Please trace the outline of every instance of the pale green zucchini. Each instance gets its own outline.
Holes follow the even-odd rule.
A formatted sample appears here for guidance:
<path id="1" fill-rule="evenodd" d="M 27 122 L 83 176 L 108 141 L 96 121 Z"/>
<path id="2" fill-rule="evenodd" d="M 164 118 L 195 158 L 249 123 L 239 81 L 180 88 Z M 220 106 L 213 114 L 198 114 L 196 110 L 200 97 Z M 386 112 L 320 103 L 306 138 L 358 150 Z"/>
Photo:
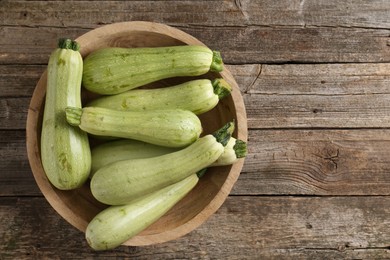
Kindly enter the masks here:
<path id="1" fill-rule="evenodd" d="M 86 239 L 89 245 L 95 250 L 106 250 L 115 248 L 136 235 L 156 221 L 161 217 L 195 187 L 199 180 L 197 174 L 193 174 L 188 177 L 178 182 L 133 201 L 128 204 L 117 206 L 110 206 L 96 215 L 88 225 L 86 231 Z"/>
<path id="2" fill-rule="evenodd" d="M 109 95 L 121 93 L 144 85 L 152 82 L 167 78 L 182 76 L 196 76 L 204 74 L 210 71 L 222 71 L 223 67 L 222 59 L 219 52 L 213 51 L 206 47 L 202 46 L 187 46 L 153 47 L 155 48 L 105 48 L 95 51 L 88 55 L 84 61 L 83 82 L 83 86 L 92 92 L 105 95 Z"/>
<path id="3" fill-rule="evenodd" d="M 104 166 L 114 162 L 130 159 L 149 158 L 166 154 L 178 151 L 178 148 L 170 148 L 151 144 L 139 141 L 128 139 L 121 139 L 100 144 L 92 149 L 92 161 L 90 177 L 92 177 L 96 171 Z M 231 137 L 224 149 L 224 151 L 218 159 L 210 165 L 210 167 L 228 165 L 235 163 L 238 159 L 246 156 L 247 150 L 246 143 L 233 137 Z"/>
<path id="4" fill-rule="evenodd" d="M 72 125 L 77 126 L 84 131 L 94 135 L 101 136 L 119 137 L 124 138 L 133 139 L 167 147 L 181 147 L 189 145 L 198 139 L 202 131 L 201 123 L 198 117 L 193 113 L 189 111 L 179 109 L 165 110 L 139 111 L 121 111 L 110 109 L 95 107 L 84 107 L 84 109 L 69 107 L 65 110 L 68 123 Z"/>
<path id="5" fill-rule="evenodd" d="M 241 158 L 245 157 L 247 153 L 247 146 L 246 142 L 242 141 L 242 140 L 231 137 L 224 149 L 224 151 L 222 154 L 211 166 L 221 166 L 230 165 L 236 162 Z"/>
<path id="6" fill-rule="evenodd" d="M 91 162 L 91 157 L 89 144 L 87 134 L 79 129 L 72 127 L 66 122 L 65 111 L 66 107 L 71 106 L 81 108 L 81 82 L 83 66 L 82 58 L 78 50 L 79 46 L 77 43 L 68 39 L 60 39 L 58 48 L 51 54 L 48 65 L 47 74 L 47 87 L 42 127 L 41 138 L 41 159 L 44 170 L 50 182 L 57 188 L 63 190 L 73 189 L 79 187 L 85 182 L 89 175 Z"/>
<path id="7" fill-rule="evenodd" d="M 120 139 L 103 143 L 95 147 L 91 151 L 92 158 L 91 169 L 91 178 L 96 171 L 104 166 L 113 162 L 129 159 L 149 158 L 166 154 L 177 151 L 179 148 L 166 147 L 152 144 L 140 141 L 129 139 Z"/>
<path id="8" fill-rule="evenodd" d="M 90 102 L 87 106 L 103 107 L 117 110 L 130 111 L 161 110 L 159 109 L 180 109 L 189 110 L 196 114 L 201 114 L 210 110 L 218 104 L 219 100 L 230 94 L 232 87 L 223 79 L 216 79 L 212 80 L 206 79 L 201 79 L 197 80 L 193 80 L 177 85 L 169 87 L 153 89 L 138 89 L 127 91 L 123 93 L 115 95 L 101 97 Z"/>
<path id="9" fill-rule="evenodd" d="M 110 205 L 119 205 L 127 203 L 139 197 L 158 190 L 181 180 L 207 167 L 215 161 L 223 152 L 232 132 L 233 124 L 229 123 L 214 134 L 207 135 L 200 138 L 189 146 L 178 151 L 155 157 L 149 158 L 124 160 L 111 163 L 99 169 L 93 176 L 90 184 L 91 192 L 96 199 L 101 202 Z"/>

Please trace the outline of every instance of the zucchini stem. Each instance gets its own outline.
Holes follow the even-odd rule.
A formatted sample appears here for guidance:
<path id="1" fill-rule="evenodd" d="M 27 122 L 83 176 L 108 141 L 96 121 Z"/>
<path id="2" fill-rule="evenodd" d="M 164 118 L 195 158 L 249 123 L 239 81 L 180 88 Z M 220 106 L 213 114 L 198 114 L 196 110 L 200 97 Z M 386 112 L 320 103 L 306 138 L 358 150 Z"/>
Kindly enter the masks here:
<path id="1" fill-rule="evenodd" d="M 63 49 L 67 49 L 75 51 L 79 51 L 80 47 L 79 43 L 77 43 L 77 42 L 67 38 L 60 38 L 58 42 L 58 48 Z"/>
<path id="2" fill-rule="evenodd" d="M 216 79 L 215 78 L 212 82 L 212 85 L 214 89 L 214 93 L 219 96 L 217 97 L 220 99 L 222 99 L 227 96 L 232 92 L 232 88 L 224 79 L 220 78 Z"/>
<path id="3" fill-rule="evenodd" d="M 237 158 L 242 158 L 246 156 L 247 154 L 247 143 L 239 139 L 237 139 L 234 146 L 233 145 L 233 149 Z"/>
<path id="4" fill-rule="evenodd" d="M 66 108 L 65 109 L 66 119 L 69 124 L 73 126 L 78 126 L 81 124 L 82 108 L 72 107 L 68 107 Z"/>
<path id="5" fill-rule="evenodd" d="M 210 67 L 210 71 L 215 72 L 221 72 L 223 69 L 223 61 L 221 55 L 219 51 L 213 51 L 212 63 L 211 63 Z"/>
<path id="6" fill-rule="evenodd" d="M 203 169 L 198 171 L 196 174 L 199 179 L 203 176 L 204 176 L 207 170 L 207 168 L 205 168 Z"/>
<path id="7" fill-rule="evenodd" d="M 59 38 L 58 44 L 58 48 L 63 49 L 71 49 L 72 45 L 72 40 L 70 39 L 65 38 L 61 38 L 60 40 Z"/>
<path id="8" fill-rule="evenodd" d="M 224 146 L 227 144 L 235 128 L 234 123 L 235 125 L 234 121 L 228 123 L 218 130 L 216 131 L 212 134 L 216 139 L 216 140 Z"/>

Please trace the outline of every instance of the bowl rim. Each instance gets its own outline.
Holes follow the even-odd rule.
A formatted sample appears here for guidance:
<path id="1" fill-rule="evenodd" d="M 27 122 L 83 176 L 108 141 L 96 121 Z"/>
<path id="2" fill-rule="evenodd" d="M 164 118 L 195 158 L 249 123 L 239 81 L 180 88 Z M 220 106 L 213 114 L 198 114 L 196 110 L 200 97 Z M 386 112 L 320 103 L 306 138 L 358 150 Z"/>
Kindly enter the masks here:
<path id="1" fill-rule="evenodd" d="M 78 216 L 67 206 L 60 203 L 61 199 L 50 184 L 46 178 L 42 176 L 43 169 L 40 157 L 38 140 L 34 136 L 34 131 L 37 132 L 37 124 L 39 117 L 39 104 L 43 104 L 46 90 L 44 83 L 48 77 L 46 69 L 37 83 L 31 99 L 28 111 L 26 127 L 26 144 L 28 160 L 34 177 L 37 184 L 45 198 L 58 214 L 73 226 L 85 233 L 87 222 Z M 239 176 L 244 164 L 244 158 L 233 164 L 229 172 L 225 181 L 213 199 L 200 212 L 187 222 L 173 229 L 155 234 L 138 235 L 123 243 L 123 245 L 132 246 L 142 246 L 161 243 L 176 239 L 185 235 L 198 227 L 203 223 L 220 208 L 228 196 Z M 108 34 L 119 33 L 125 34 L 131 32 L 138 31 L 142 32 L 162 34 L 178 40 L 188 45 L 206 45 L 194 37 L 176 28 L 160 23 L 140 21 L 129 21 L 105 25 L 92 30 L 75 39 L 81 46 L 80 52 L 83 57 L 91 51 L 90 39 L 104 37 Z M 231 95 L 235 109 L 235 115 L 237 118 L 237 138 L 246 141 L 248 137 L 246 111 L 243 99 L 241 95 L 240 90 L 230 71 L 225 67 L 220 74 L 233 88 Z"/>

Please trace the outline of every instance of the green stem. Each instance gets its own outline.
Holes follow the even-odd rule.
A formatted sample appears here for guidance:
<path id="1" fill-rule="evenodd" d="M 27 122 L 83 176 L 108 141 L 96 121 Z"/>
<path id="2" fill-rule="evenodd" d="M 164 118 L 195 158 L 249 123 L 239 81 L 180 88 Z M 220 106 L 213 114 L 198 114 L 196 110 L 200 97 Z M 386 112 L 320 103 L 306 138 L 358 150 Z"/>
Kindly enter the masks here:
<path id="1" fill-rule="evenodd" d="M 231 94 L 232 88 L 224 79 L 220 78 L 217 79 L 215 79 L 212 81 L 212 85 L 214 89 L 214 92 L 217 96 L 218 94 L 219 99 L 221 99 Z"/>
<path id="2" fill-rule="evenodd" d="M 81 124 L 82 108 L 72 107 L 67 107 L 66 109 L 65 107 L 66 118 L 67 122 L 71 125 L 74 126 L 78 126 Z"/>
<path id="3" fill-rule="evenodd" d="M 203 168 L 205 169 L 200 170 L 196 173 L 198 177 L 199 178 L 200 178 L 205 175 L 205 174 L 207 170 L 207 168 Z"/>
<path id="4" fill-rule="evenodd" d="M 235 128 L 235 124 L 234 121 L 228 123 L 218 130 L 212 134 L 216 139 L 216 140 L 224 146 L 227 144 Z"/>
<path id="5" fill-rule="evenodd" d="M 60 40 L 59 38 L 58 44 L 58 48 L 65 49 L 71 49 L 72 47 L 72 40 L 70 39 L 65 38 L 61 38 Z"/>
<path id="6" fill-rule="evenodd" d="M 60 38 L 58 42 L 58 48 L 63 49 L 69 49 L 75 51 L 79 51 L 80 47 L 79 43 L 77 43 L 77 42 L 67 38 Z"/>
<path id="7" fill-rule="evenodd" d="M 79 51 L 80 49 L 80 44 L 78 42 L 74 41 L 72 41 L 72 50 L 75 51 Z"/>
<path id="8" fill-rule="evenodd" d="M 233 151 L 234 149 L 237 158 L 242 158 L 246 156 L 247 154 L 247 143 L 239 139 L 237 139 L 235 145 L 233 147 Z"/>
<path id="9" fill-rule="evenodd" d="M 210 71 L 215 72 L 221 72 L 223 69 L 223 61 L 220 52 L 216 51 L 213 51 L 212 63 L 211 63 L 210 67 Z"/>

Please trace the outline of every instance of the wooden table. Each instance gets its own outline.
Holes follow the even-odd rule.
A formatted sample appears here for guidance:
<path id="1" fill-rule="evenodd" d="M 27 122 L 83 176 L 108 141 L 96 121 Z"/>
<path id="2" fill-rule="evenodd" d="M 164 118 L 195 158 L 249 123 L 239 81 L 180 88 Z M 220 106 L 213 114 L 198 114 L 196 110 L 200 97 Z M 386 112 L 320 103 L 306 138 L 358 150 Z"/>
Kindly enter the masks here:
<path id="1" fill-rule="evenodd" d="M 334 0 L 250 1 L 229 1 L 0 1 L 0 259 L 87 259 L 91 258 L 186 259 L 390 259 L 390 0 L 364 0 L 339 1 Z M 27 158 L 25 144 L 25 124 L 30 99 L 37 81 L 46 67 L 49 55 L 60 37 L 76 37 L 101 25 L 130 20 L 140 20 L 164 23 L 180 29 L 196 37 L 210 47 L 221 51 L 225 62 L 239 84 L 247 109 L 249 132 L 249 153 L 239 180 L 225 203 L 205 224 L 189 234 L 175 241 L 148 247 L 120 247 L 115 250 L 96 253 L 88 247 L 83 234 L 66 222 L 52 209 L 39 190 L 33 178 Z"/>

